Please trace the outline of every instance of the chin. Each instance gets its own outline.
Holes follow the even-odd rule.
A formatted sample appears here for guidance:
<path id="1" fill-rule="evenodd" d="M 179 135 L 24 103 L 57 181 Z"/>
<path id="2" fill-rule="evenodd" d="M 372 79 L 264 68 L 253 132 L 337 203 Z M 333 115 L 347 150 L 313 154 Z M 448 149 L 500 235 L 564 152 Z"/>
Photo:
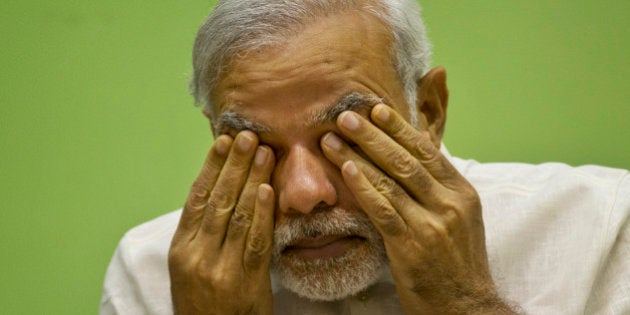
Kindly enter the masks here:
<path id="1" fill-rule="evenodd" d="M 387 259 L 382 242 L 365 240 L 359 241 L 339 256 L 317 259 L 306 258 L 291 252 L 278 253 L 272 260 L 272 273 L 280 282 L 282 286 L 300 296 L 315 301 L 335 301 L 354 295 L 366 289 L 376 283 L 381 277 L 387 266 Z"/>

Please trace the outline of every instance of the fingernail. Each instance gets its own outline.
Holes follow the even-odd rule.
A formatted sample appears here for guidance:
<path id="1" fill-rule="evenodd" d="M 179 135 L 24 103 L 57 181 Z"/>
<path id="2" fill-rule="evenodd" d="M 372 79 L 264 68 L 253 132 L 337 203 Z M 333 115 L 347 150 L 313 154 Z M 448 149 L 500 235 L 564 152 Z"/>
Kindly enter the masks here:
<path id="1" fill-rule="evenodd" d="M 341 114 L 342 125 L 346 128 L 350 130 L 354 130 L 358 129 L 359 125 L 359 121 L 352 112 L 345 112 Z"/>
<path id="2" fill-rule="evenodd" d="M 226 140 L 221 139 L 217 139 L 215 143 L 215 148 L 217 153 L 222 156 L 227 154 L 230 148 L 230 147 Z"/>
<path id="3" fill-rule="evenodd" d="M 270 190 L 266 188 L 265 184 L 262 184 L 258 186 L 258 196 L 259 200 L 264 201 L 268 200 L 270 198 L 271 192 Z"/>
<path id="4" fill-rule="evenodd" d="M 328 146 L 335 150 L 340 150 L 342 145 L 341 140 L 336 135 L 331 132 L 324 136 L 324 143 Z"/>
<path id="5" fill-rule="evenodd" d="M 384 105 L 378 105 L 375 109 L 375 113 L 377 118 L 381 121 L 383 122 L 387 122 L 390 116 L 390 114 L 389 112 Z"/>
<path id="6" fill-rule="evenodd" d="M 267 151 L 265 147 L 259 146 L 256 152 L 255 159 L 255 164 L 259 166 L 260 166 L 264 165 L 267 159 Z"/>
<path id="7" fill-rule="evenodd" d="M 348 161 L 344 163 L 343 167 L 348 174 L 352 176 L 353 176 L 357 175 L 358 171 L 358 170 L 355 163 L 352 161 Z"/>
<path id="8" fill-rule="evenodd" d="M 254 143 L 254 139 L 250 135 L 245 133 L 241 133 L 239 138 L 238 141 L 238 145 L 241 150 L 241 151 L 245 152 L 249 151 Z"/>

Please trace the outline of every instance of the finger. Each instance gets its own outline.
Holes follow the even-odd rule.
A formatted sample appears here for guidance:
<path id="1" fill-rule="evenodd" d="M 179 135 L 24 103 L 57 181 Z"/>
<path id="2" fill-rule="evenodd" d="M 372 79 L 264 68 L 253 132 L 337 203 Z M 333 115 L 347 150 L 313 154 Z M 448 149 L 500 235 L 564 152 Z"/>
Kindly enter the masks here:
<path id="1" fill-rule="evenodd" d="M 223 251 L 227 253 L 233 253 L 237 255 L 240 262 L 245 244 L 246 236 L 249 230 L 255 215 L 254 210 L 258 193 L 259 186 L 264 183 L 268 183 L 273 169 L 274 163 L 273 154 L 271 149 L 265 146 L 259 146 L 256 152 L 253 164 L 250 171 L 247 181 L 238 199 L 237 204 L 230 220 L 227 230 Z"/>
<path id="2" fill-rule="evenodd" d="M 394 207 L 400 214 L 404 220 L 413 220 L 415 215 L 413 208 L 409 206 L 411 199 L 406 191 L 392 179 L 376 167 L 371 163 L 367 161 L 333 133 L 329 133 L 322 138 L 322 148 L 325 155 L 331 162 L 341 169 L 346 161 L 353 161 L 357 167 L 379 194 L 384 196 Z"/>
<path id="3" fill-rule="evenodd" d="M 237 135 L 224 165 L 211 192 L 205 209 L 204 218 L 197 236 L 202 243 L 218 249 L 223 242 L 228 222 L 247 178 L 251 164 L 258 142 L 257 136 L 252 131 L 243 131 Z"/>
<path id="4" fill-rule="evenodd" d="M 211 190 L 214 185 L 225 162 L 233 140 L 229 135 L 222 135 L 216 139 L 207 156 L 200 172 L 193 184 L 191 188 L 185 204 L 183 208 L 176 234 L 176 238 L 180 235 L 187 235 L 192 238 L 197 232 L 201 224 L 208 198 Z"/>
<path id="5" fill-rule="evenodd" d="M 432 140 L 430 134 L 426 131 L 420 132 L 412 126 L 398 113 L 390 107 L 383 104 L 378 104 L 372 109 L 371 116 L 372 121 L 382 130 L 394 139 L 398 143 L 410 152 L 415 158 L 419 160 L 432 176 L 440 182 L 456 179 L 460 179 L 461 175 L 436 146 Z"/>
<path id="6" fill-rule="evenodd" d="M 341 168 L 342 175 L 346 184 L 361 207 L 366 213 L 372 222 L 379 231 L 385 240 L 392 237 L 397 237 L 403 234 L 407 231 L 408 226 L 396 210 L 390 201 L 382 195 L 378 189 L 374 187 L 362 171 L 359 169 L 354 161 L 346 161 Z"/>
<path id="7" fill-rule="evenodd" d="M 398 182 L 417 200 L 424 203 L 430 203 L 435 201 L 435 196 L 439 195 L 441 186 L 425 168 L 419 160 L 415 157 L 406 149 L 396 142 L 381 130 L 359 115 L 350 111 L 346 111 L 339 116 L 338 124 L 344 135 L 357 144 L 361 149 L 375 164 Z"/>
<path id="8" fill-rule="evenodd" d="M 258 186 L 254 213 L 253 222 L 248 234 L 245 250 L 243 257 L 243 265 L 246 272 L 254 272 L 260 270 L 268 270 L 273 240 L 274 215 L 275 201 L 273 188 L 267 184 L 262 184 Z"/>

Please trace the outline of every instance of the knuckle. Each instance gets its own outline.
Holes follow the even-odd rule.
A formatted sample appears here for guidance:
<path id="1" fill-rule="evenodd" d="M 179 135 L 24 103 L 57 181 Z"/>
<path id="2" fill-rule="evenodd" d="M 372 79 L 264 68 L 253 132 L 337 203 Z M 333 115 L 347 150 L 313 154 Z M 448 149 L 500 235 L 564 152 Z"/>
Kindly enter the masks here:
<path id="1" fill-rule="evenodd" d="M 404 197 L 406 193 L 394 180 L 386 176 L 380 176 L 374 181 L 374 186 L 377 191 L 381 194 L 388 197 L 388 198 L 393 199 Z"/>
<path id="2" fill-rule="evenodd" d="M 461 211 L 455 208 L 451 207 L 445 209 L 444 213 L 442 215 L 442 219 L 444 223 L 444 227 L 452 230 L 456 230 L 460 228 L 463 224 L 463 219 Z"/>
<path id="3" fill-rule="evenodd" d="M 247 230 L 251 225 L 253 219 L 251 214 L 245 212 L 239 211 L 235 211 L 232 215 L 230 219 L 230 228 L 228 229 L 229 237 L 241 237 Z"/>
<path id="4" fill-rule="evenodd" d="M 214 160 L 210 160 L 205 162 L 202 169 L 202 174 L 207 175 L 220 172 L 221 168 L 221 166 Z"/>
<path id="5" fill-rule="evenodd" d="M 384 201 L 376 201 L 373 208 L 373 212 L 376 218 L 382 221 L 388 221 L 392 219 L 393 217 L 393 209 L 387 205 L 386 205 Z"/>
<path id="6" fill-rule="evenodd" d="M 253 215 L 252 211 L 244 206 L 237 206 L 231 218 L 231 224 L 237 226 L 249 227 L 252 223 L 253 219 Z"/>
<path id="7" fill-rule="evenodd" d="M 207 204 L 210 209 L 214 211 L 231 210 L 232 205 L 235 201 L 235 197 L 230 193 L 228 193 L 222 190 L 217 189 L 212 192 L 209 199 Z"/>
<path id="8" fill-rule="evenodd" d="M 219 211 L 213 210 L 211 215 L 204 215 L 203 220 L 201 227 L 204 232 L 210 234 L 215 234 L 222 230 L 226 226 L 222 226 L 228 223 L 225 217 L 230 215 L 230 212 L 226 211 Z"/>
<path id="9" fill-rule="evenodd" d="M 242 225 L 235 224 L 231 224 L 226 234 L 228 234 L 226 236 L 231 239 L 235 239 L 240 238 L 245 232 L 246 234 L 246 227 Z"/>
<path id="10" fill-rule="evenodd" d="M 394 151 L 389 154 L 389 161 L 393 161 L 394 171 L 398 177 L 405 179 L 413 177 L 417 173 L 418 167 L 417 162 L 411 155 L 406 152 Z"/>
<path id="11" fill-rule="evenodd" d="M 218 271 L 215 269 L 207 268 L 205 264 L 198 264 L 195 269 L 194 276 L 195 277 L 205 283 L 211 284 L 213 286 L 219 288 L 224 287 L 222 288 L 227 288 L 229 284 L 228 280 L 226 276 L 226 273 Z"/>
<path id="12" fill-rule="evenodd" d="M 194 204 L 203 203 L 207 200 L 209 196 L 209 192 L 207 190 L 205 186 L 197 181 L 195 181 L 192 185 L 190 189 L 190 192 L 188 196 L 187 203 L 194 205 Z"/>
<path id="13" fill-rule="evenodd" d="M 210 258 L 202 258 L 198 259 L 191 269 L 191 276 L 196 278 L 200 280 L 205 283 L 210 283 L 214 286 L 220 287 L 224 285 L 227 286 L 229 283 L 231 273 L 226 270 L 225 265 L 215 261 L 211 261 Z"/>
<path id="14" fill-rule="evenodd" d="M 186 202 L 183 209 L 187 209 L 192 211 L 195 212 L 203 211 L 206 207 L 207 201 L 202 199 L 197 199 L 196 200 L 197 196 L 191 196 Z"/>
<path id="15" fill-rule="evenodd" d="M 481 202 L 480 197 L 478 193 L 472 186 L 468 186 L 464 193 L 465 201 L 472 206 L 479 207 L 480 209 L 481 205 Z"/>
<path id="16" fill-rule="evenodd" d="M 202 180 L 198 179 L 194 181 L 190 188 L 191 194 L 203 195 L 207 194 L 207 187 Z"/>
<path id="17" fill-rule="evenodd" d="M 433 196 L 437 195 L 436 194 L 435 188 L 431 181 L 418 177 L 417 179 L 413 181 L 414 185 L 412 190 L 419 192 L 424 195 Z"/>
<path id="18" fill-rule="evenodd" d="M 381 176 L 380 174 L 373 177 L 377 177 L 371 180 L 375 189 L 380 193 L 386 195 L 390 194 L 394 191 L 394 187 L 395 183 L 394 182 L 391 178 L 385 176 Z"/>
<path id="19" fill-rule="evenodd" d="M 168 255 L 168 265 L 170 273 L 175 274 L 186 277 L 196 277 L 199 272 L 200 268 L 200 260 L 198 259 L 198 255 L 193 255 L 184 248 L 178 246 L 174 246 L 170 248 Z"/>
<path id="20" fill-rule="evenodd" d="M 470 185 L 468 185 L 459 188 L 459 191 L 449 194 L 445 201 L 443 201 L 444 207 L 443 205 L 444 212 L 451 211 L 455 213 L 460 216 L 469 215 L 477 216 L 481 214 L 481 201 L 479 196 L 476 190 Z"/>
<path id="21" fill-rule="evenodd" d="M 439 157 L 437 148 L 433 145 L 432 140 L 428 134 L 423 132 L 417 143 L 415 147 L 418 154 L 423 162 L 428 163 L 436 161 Z"/>
<path id="22" fill-rule="evenodd" d="M 382 230 L 389 235 L 395 236 L 401 234 L 403 231 L 401 224 L 400 224 L 398 215 L 394 209 L 383 201 L 376 203 L 374 209 L 374 215 L 375 219 L 381 227 Z"/>
<path id="23" fill-rule="evenodd" d="M 383 232 L 390 236 L 394 236 L 393 237 L 401 235 L 404 233 L 404 229 L 401 225 L 396 222 L 392 221 L 390 221 L 382 225 L 382 228 Z"/>
<path id="24" fill-rule="evenodd" d="M 171 246 L 168 253 L 168 262 L 169 266 L 180 266 L 184 263 L 186 255 L 183 254 L 180 246 Z"/>
<path id="25" fill-rule="evenodd" d="M 425 281 L 426 276 L 425 274 L 426 270 L 418 268 L 410 268 L 407 272 L 407 276 L 411 283 L 410 290 L 415 293 L 422 296 L 426 296 L 431 293 L 434 289 L 428 281 Z"/>
<path id="26" fill-rule="evenodd" d="M 247 245 L 246 250 L 244 261 L 245 268 L 249 270 L 256 270 L 263 265 L 264 259 L 270 253 L 271 247 L 271 243 L 262 235 L 258 233 L 255 233 L 250 235 Z"/>
<path id="27" fill-rule="evenodd" d="M 447 239 L 449 234 L 448 230 L 446 226 L 438 222 L 430 221 L 422 230 L 422 236 L 427 245 L 432 246 L 437 244 L 442 243 Z"/>
<path id="28" fill-rule="evenodd" d="M 257 255 L 262 256 L 270 252 L 271 247 L 271 243 L 269 241 L 265 236 L 260 233 L 255 232 L 251 234 L 248 240 L 247 249 L 249 253 Z"/>

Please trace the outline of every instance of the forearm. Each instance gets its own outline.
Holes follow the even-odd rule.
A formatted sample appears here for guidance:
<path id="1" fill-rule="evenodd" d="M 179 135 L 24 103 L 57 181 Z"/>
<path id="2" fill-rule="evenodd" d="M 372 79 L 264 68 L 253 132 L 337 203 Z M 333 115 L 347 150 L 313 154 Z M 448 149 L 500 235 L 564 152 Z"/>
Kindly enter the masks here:
<path id="1" fill-rule="evenodd" d="M 408 314 L 518 314 L 522 313 L 519 307 L 501 297 L 497 291 L 493 283 L 489 278 L 481 279 L 461 279 L 457 280 L 448 276 L 441 276 L 433 281 L 427 278 L 423 281 L 421 285 L 416 284 L 412 287 L 407 287 L 407 290 L 398 290 L 402 305 Z"/>
<path id="2" fill-rule="evenodd" d="M 442 314 L 465 314 L 474 315 L 497 314 L 505 315 L 512 314 L 520 314 L 517 307 L 505 301 L 498 296 L 482 297 L 471 297 L 467 296 L 439 305 L 432 303 L 435 307 L 429 307 L 431 311 L 424 311 L 421 313 Z M 409 314 L 417 313 L 414 309 L 409 312 Z"/>
<path id="3" fill-rule="evenodd" d="M 513 314 L 520 314 L 517 307 L 508 303 L 502 299 L 498 296 L 494 296 L 481 301 L 473 301 L 473 303 L 466 303 L 463 305 L 458 306 L 458 311 L 453 313 L 462 314 L 480 315 L 483 314 L 506 314 L 504 315 Z"/>

